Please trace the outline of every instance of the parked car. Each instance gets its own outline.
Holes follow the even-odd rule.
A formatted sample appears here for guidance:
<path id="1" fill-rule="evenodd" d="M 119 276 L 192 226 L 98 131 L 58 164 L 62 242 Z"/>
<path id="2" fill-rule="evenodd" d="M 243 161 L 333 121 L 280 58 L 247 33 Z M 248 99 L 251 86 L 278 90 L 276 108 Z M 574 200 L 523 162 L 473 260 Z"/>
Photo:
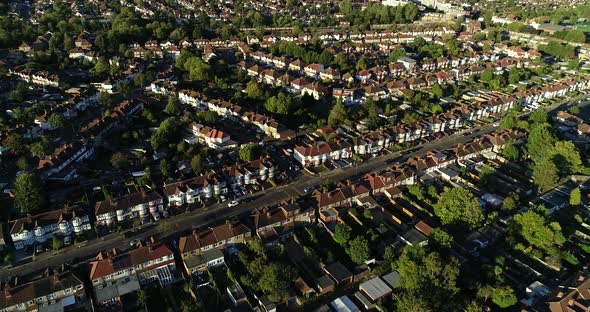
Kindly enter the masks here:
<path id="1" fill-rule="evenodd" d="M 238 205 L 240 203 L 237 201 L 232 201 L 228 203 L 228 207 L 234 207 Z"/>

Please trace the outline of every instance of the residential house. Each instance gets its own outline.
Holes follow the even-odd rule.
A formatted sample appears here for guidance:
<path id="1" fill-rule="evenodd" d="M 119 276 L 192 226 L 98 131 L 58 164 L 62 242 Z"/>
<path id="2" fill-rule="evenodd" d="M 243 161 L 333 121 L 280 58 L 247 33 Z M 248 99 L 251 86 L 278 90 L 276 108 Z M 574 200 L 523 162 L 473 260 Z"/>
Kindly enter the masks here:
<path id="1" fill-rule="evenodd" d="M 220 151 L 229 149 L 237 147 L 237 143 L 231 140 L 229 134 L 223 132 L 219 130 L 193 122 L 188 126 L 189 131 L 194 135 L 195 135 L 199 142 L 209 147 Z"/>
<path id="2" fill-rule="evenodd" d="M 285 202 L 274 208 L 258 208 L 254 210 L 251 216 L 252 224 L 257 236 L 267 245 L 272 245 L 277 243 L 279 239 L 283 239 L 292 234 L 294 227 L 298 225 L 310 223 L 314 217 L 314 209 L 308 207 L 306 210 L 293 200 Z"/>
<path id="3" fill-rule="evenodd" d="M 90 262 L 90 272 L 89 276 L 95 291 L 96 299 L 96 303 L 100 305 L 109 305 L 119 303 L 121 296 L 139 290 L 141 286 L 157 281 L 161 285 L 168 285 L 176 280 L 176 266 L 173 252 L 163 244 L 154 242 L 153 239 L 148 243 L 140 243 L 135 249 L 125 252 L 114 249 L 110 252 L 100 252 L 94 261 Z"/>
<path id="4" fill-rule="evenodd" d="M 109 197 L 102 201 L 97 202 L 95 206 L 96 224 L 109 226 L 114 224 L 131 220 L 138 220 L 143 223 L 149 220 L 149 214 L 154 215 L 158 214 L 164 210 L 162 196 L 158 193 L 154 191 L 142 191 L 117 197 Z"/>
<path id="5" fill-rule="evenodd" d="M 37 243 L 44 243 L 54 237 L 65 237 L 73 234 L 80 235 L 91 229 L 88 213 L 83 208 L 76 206 L 67 206 L 63 208 L 47 212 L 10 221 L 9 224 L 10 233 L 15 249 L 19 250 L 27 246 L 33 245 Z"/>
<path id="6" fill-rule="evenodd" d="M 4 312 L 29 311 L 63 311 L 67 309 L 80 309 L 85 310 L 90 307 L 85 305 L 88 303 L 84 283 L 70 271 L 48 273 L 41 277 L 26 281 L 21 282 L 20 278 L 2 285 L 0 291 L 0 311 Z"/>
<path id="7" fill-rule="evenodd" d="M 270 157 L 266 156 L 249 162 L 237 163 L 231 166 L 225 167 L 223 170 L 229 179 L 228 181 L 231 186 L 241 186 L 253 184 L 256 184 L 262 181 L 273 178 L 277 169 L 277 167 L 272 161 Z"/>
<path id="8" fill-rule="evenodd" d="M 294 158 L 304 166 L 314 165 L 317 166 L 329 160 L 337 160 L 345 158 L 350 158 L 352 155 L 352 146 L 347 142 L 343 140 L 333 142 L 320 142 L 304 146 L 299 146 L 294 149 Z"/>
<path id="9" fill-rule="evenodd" d="M 94 147 L 90 146 L 83 141 L 75 141 L 74 143 L 66 144 L 57 147 L 52 154 L 40 160 L 37 166 L 37 170 L 41 171 L 42 177 L 50 177 L 57 174 L 74 162 L 79 162 L 91 156 L 94 151 Z M 75 177 L 75 170 L 71 168 L 63 178 L 65 181 Z"/>
<path id="10" fill-rule="evenodd" d="M 223 254 L 219 257 L 219 253 L 211 252 L 215 250 L 225 251 L 247 243 L 251 238 L 251 230 L 240 222 L 227 222 L 222 225 L 198 231 L 194 230 L 192 234 L 188 236 L 184 236 L 179 239 L 179 250 L 186 272 L 192 274 L 200 272 L 223 263 Z"/>
<path id="11" fill-rule="evenodd" d="M 202 176 L 196 177 L 189 179 L 164 185 L 164 194 L 167 198 L 169 207 L 174 206 L 178 207 L 187 204 L 193 204 L 197 202 L 227 193 L 227 189 L 226 182 L 214 174 L 210 174 Z"/>
<path id="12" fill-rule="evenodd" d="M 547 300 L 545 308 L 548 306 L 549 311 L 554 312 L 586 311 L 588 311 L 588 301 L 590 298 L 590 279 L 587 274 L 577 273 L 575 276 L 561 284 L 555 289 Z"/>

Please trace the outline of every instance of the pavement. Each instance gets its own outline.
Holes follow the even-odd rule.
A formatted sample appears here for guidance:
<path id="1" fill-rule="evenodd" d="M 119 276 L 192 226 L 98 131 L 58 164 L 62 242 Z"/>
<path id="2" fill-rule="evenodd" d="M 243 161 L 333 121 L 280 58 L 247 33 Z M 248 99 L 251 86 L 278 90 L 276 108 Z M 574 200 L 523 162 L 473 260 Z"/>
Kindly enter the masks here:
<path id="1" fill-rule="evenodd" d="M 465 143 L 478 136 L 493 132 L 497 129 L 491 124 L 477 126 L 415 147 L 412 152 L 405 155 L 401 152 L 389 153 L 373 158 L 355 166 L 336 169 L 319 176 L 311 176 L 300 173 L 289 184 L 247 195 L 240 198 L 241 204 L 234 207 L 228 207 L 226 203 L 216 203 L 191 212 L 169 217 L 166 221 L 171 225 L 175 233 L 189 230 L 242 215 L 250 212 L 255 208 L 275 205 L 281 202 L 304 194 L 303 189 L 308 186 L 316 186 L 326 179 L 337 181 L 360 176 L 387 168 L 392 160 L 402 162 L 409 158 L 420 155 L 435 149 L 444 150 L 460 143 Z M 12 267 L 8 266 L 0 268 L 0 277 L 21 276 L 36 272 L 51 266 L 56 266 L 69 262 L 78 262 L 92 258 L 101 251 L 114 248 L 125 249 L 129 248 L 129 242 L 136 239 L 143 239 L 153 235 L 161 238 L 158 226 L 151 226 L 135 236 L 125 238 L 122 233 L 116 233 L 84 243 L 63 248 L 58 252 L 48 252 L 38 255 L 34 261 Z M 584 96 L 580 96 L 575 98 L 562 101 L 546 107 L 546 110 L 551 111 L 561 107 L 569 102 L 578 100 Z"/>

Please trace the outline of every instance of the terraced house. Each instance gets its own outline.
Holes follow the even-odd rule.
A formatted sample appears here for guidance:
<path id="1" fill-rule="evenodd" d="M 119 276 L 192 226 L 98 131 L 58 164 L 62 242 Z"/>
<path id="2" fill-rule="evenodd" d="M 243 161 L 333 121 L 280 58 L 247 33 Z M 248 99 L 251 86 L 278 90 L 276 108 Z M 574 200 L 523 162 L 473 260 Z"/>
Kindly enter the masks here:
<path id="1" fill-rule="evenodd" d="M 105 253 L 102 252 L 98 254 L 95 260 L 90 263 L 90 278 L 96 294 L 96 299 L 98 304 L 106 305 L 117 304 L 120 300 L 120 296 L 139 290 L 141 286 L 157 281 L 162 285 L 166 285 L 171 283 L 176 280 L 176 267 L 173 252 L 167 247 L 161 243 L 157 243 L 152 240 L 148 243 L 144 244 L 139 244 L 137 248 L 127 252 L 122 252 L 116 249 Z"/>
<path id="2" fill-rule="evenodd" d="M 89 217 L 85 210 L 77 206 L 73 206 L 32 216 L 26 217 L 11 221 L 9 224 L 11 237 L 16 249 L 21 249 L 27 246 L 33 245 L 37 243 L 44 243 L 55 236 L 62 237 L 74 234 L 79 235 L 91 229 Z"/>
<path id="3" fill-rule="evenodd" d="M 279 239 L 282 239 L 292 234 L 295 226 L 306 224 L 310 223 L 315 220 L 315 209 L 309 206 L 304 208 L 293 200 L 281 203 L 278 207 L 272 208 L 265 207 L 254 210 L 251 216 L 252 224 L 257 236 L 267 245 L 273 245 L 278 243 Z"/>
<path id="4" fill-rule="evenodd" d="M 44 274 L 44 276 L 28 281 L 21 282 L 17 279 L 8 283 L 1 285 L 0 298 L 0 312 L 35 311 L 64 311 L 65 309 L 78 308 L 82 309 L 89 308 L 84 305 L 88 302 L 83 282 L 71 272 L 65 271 L 52 274 Z"/>
<path id="5" fill-rule="evenodd" d="M 96 202 L 95 207 L 96 223 L 99 225 L 111 225 L 117 223 L 136 219 L 143 223 L 149 220 L 149 215 L 156 215 L 164 211 L 163 200 L 162 196 L 158 193 L 154 191 L 142 191 L 118 197 L 110 197 L 102 201 Z"/>
<path id="6" fill-rule="evenodd" d="M 233 186 L 241 186 L 251 184 L 255 184 L 259 181 L 265 181 L 273 178 L 277 169 L 276 165 L 272 161 L 269 157 L 261 157 L 262 158 L 253 161 L 242 163 L 236 163 L 235 165 L 229 166 L 223 169 L 224 173 L 228 176 L 228 182 Z"/>
<path id="7" fill-rule="evenodd" d="M 304 166 L 317 166 L 329 160 L 337 160 L 352 157 L 352 145 L 343 140 L 335 142 L 320 142 L 304 146 L 299 146 L 294 149 L 294 158 Z"/>
<path id="8" fill-rule="evenodd" d="M 223 263 L 224 259 L 222 251 L 226 251 L 232 254 L 232 249 L 239 245 L 247 243 L 251 238 L 251 230 L 240 222 L 228 222 L 219 226 L 198 231 L 194 231 L 191 235 L 179 238 L 179 250 L 187 273 L 192 274 L 203 271 L 209 268 L 214 267 Z"/>
<path id="9" fill-rule="evenodd" d="M 169 207 L 172 206 L 182 206 L 186 204 L 191 204 L 223 194 L 228 192 L 226 182 L 214 174 L 208 174 L 210 175 L 196 177 L 186 180 L 164 185 L 164 193 L 167 198 Z"/>

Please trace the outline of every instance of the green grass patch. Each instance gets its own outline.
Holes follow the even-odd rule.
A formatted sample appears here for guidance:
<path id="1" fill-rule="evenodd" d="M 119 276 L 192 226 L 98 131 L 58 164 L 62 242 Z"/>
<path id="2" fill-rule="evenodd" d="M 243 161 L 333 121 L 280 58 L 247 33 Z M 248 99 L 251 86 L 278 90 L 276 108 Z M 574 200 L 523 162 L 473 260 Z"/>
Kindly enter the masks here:
<path id="1" fill-rule="evenodd" d="M 575 266 L 579 264 L 579 261 L 575 255 L 568 251 L 565 251 L 561 253 L 561 258 L 568 263 Z"/>

